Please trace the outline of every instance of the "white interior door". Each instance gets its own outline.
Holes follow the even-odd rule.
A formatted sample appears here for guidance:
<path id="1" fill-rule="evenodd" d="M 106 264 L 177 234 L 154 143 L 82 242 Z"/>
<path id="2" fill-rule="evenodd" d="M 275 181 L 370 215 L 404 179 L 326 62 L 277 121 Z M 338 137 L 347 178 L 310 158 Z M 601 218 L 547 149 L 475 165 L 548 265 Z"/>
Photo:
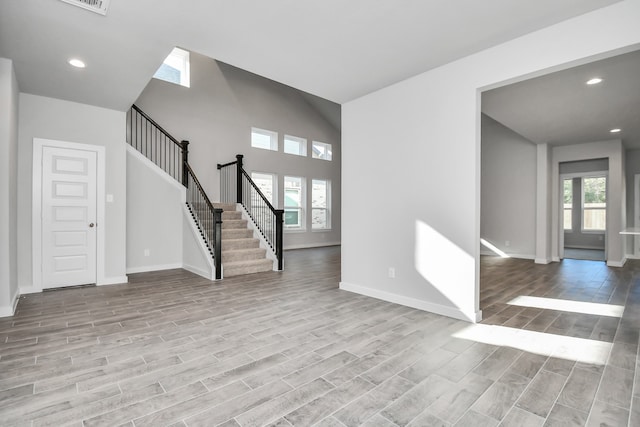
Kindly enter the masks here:
<path id="1" fill-rule="evenodd" d="M 42 154 L 42 288 L 48 288 L 96 283 L 97 235 L 96 231 L 97 195 L 97 152 L 44 146 Z"/>

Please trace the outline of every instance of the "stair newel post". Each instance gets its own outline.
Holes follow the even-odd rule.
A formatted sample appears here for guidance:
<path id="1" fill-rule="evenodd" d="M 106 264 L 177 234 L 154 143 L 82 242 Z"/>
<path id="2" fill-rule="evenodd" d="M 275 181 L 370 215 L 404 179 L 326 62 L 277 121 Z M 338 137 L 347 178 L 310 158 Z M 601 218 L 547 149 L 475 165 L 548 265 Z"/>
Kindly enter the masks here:
<path id="1" fill-rule="evenodd" d="M 214 252 L 215 268 L 216 272 L 215 275 L 216 280 L 222 279 L 222 265 L 221 261 L 222 253 L 221 243 L 222 239 L 222 215 L 223 209 L 215 208 L 213 209 L 214 215 L 214 238 L 215 242 L 214 247 Z"/>
<path id="2" fill-rule="evenodd" d="M 243 163 L 243 155 L 239 154 L 235 156 L 237 160 L 236 168 L 236 172 L 237 178 L 236 176 L 237 197 L 237 203 L 243 203 L 243 183 L 242 179 Z"/>
<path id="3" fill-rule="evenodd" d="M 276 218 L 276 254 L 278 261 L 278 269 L 279 271 L 283 270 L 283 236 L 284 214 L 284 209 L 277 209 L 274 211 Z"/>
<path id="4" fill-rule="evenodd" d="M 188 163 L 188 149 L 189 141 L 185 140 L 182 140 L 181 143 L 182 165 L 182 183 L 184 186 L 188 188 L 188 171 L 186 166 Z"/>

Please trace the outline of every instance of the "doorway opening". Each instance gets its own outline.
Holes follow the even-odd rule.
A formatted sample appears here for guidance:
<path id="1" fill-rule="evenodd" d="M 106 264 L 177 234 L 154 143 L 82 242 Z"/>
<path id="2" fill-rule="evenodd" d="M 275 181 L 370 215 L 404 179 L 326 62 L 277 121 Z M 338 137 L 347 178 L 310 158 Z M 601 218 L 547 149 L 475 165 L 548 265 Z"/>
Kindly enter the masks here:
<path id="1" fill-rule="evenodd" d="M 562 217 L 561 248 L 560 258 L 599 261 L 606 261 L 607 204 L 608 158 L 577 161 L 559 163 L 560 172 Z"/>

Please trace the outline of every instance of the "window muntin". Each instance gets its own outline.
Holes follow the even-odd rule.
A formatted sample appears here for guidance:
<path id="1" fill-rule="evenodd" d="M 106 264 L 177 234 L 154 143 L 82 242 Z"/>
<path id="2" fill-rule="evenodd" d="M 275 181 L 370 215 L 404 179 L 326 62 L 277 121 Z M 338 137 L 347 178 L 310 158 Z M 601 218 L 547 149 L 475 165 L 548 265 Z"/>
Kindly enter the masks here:
<path id="1" fill-rule="evenodd" d="M 563 204 L 563 222 L 565 231 L 569 231 L 573 230 L 572 223 L 573 189 L 573 179 L 564 179 L 563 182 L 564 199 Z"/>
<path id="2" fill-rule="evenodd" d="M 278 151 L 278 136 L 277 132 L 256 128 L 251 128 L 251 146 L 254 148 L 265 149 L 267 150 Z"/>
<path id="3" fill-rule="evenodd" d="M 274 206 L 276 205 L 275 191 L 276 187 L 276 175 L 274 174 L 258 172 L 252 172 L 251 177 L 254 182 L 259 189 L 271 204 Z"/>
<path id="4" fill-rule="evenodd" d="M 163 62 L 156 72 L 153 77 L 161 80 L 187 87 L 190 87 L 190 59 L 189 52 L 185 50 L 175 47 Z"/>
<path id="5" fill-rule="evenodd" d="M 291 154 L 301 156 L 307 156 L 307 140 L 304 138 L 297 137 L 289 135 L 284 135 L 284 153 Z"/>
<path id="6" fill-rule="evenodd" d="M 599 177 L 586 177 L 582 178 L 582 231 L 606 231 L 606 177 L 601 176 Z"/>
<path id="7" fill-rule="evenodd" d="M 329 229 L 331 228 L 330 202 L 330 181 L 313 179 L 312 182 L 312 229 L 316 230 Z"/>
<path id="8" fill-rule="evenodd" d="M 284 179 L 284 226 L 288 229 L 304 229 L 304 209 L 305 205 L 304 178 L 300 177 L 285 176 Z"/>
<path id="9" fill-rule="evenodd" d="M 324 142 L 312 141 L 312 157 L 316 159 L 321 159 L 331 161 L 332 159 L 332 149 L 331 144 L 323 143 Z"/>

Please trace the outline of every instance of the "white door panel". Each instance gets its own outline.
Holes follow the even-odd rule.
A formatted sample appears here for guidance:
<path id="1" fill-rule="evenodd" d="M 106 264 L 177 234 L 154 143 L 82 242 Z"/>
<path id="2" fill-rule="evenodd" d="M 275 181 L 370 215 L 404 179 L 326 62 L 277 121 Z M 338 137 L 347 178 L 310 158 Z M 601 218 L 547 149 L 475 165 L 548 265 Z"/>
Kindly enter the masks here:
<path id="1" fill-rule="evenodd" d="M 96 213 L 97 157 L 96 152 L 44 146 L 42 153 L 42 283 L 43 288 L 96 283 Z"/>

